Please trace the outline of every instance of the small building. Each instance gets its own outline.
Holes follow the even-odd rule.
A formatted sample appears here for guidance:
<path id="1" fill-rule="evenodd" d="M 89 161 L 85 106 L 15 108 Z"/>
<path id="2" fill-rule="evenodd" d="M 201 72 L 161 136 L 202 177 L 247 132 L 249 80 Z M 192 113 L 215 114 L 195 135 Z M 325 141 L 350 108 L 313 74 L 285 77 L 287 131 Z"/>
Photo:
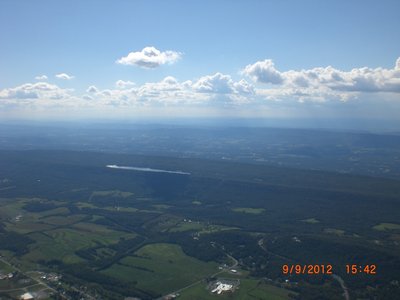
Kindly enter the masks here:
<path id="1" fill-rule="evenodd" d="M 20 299 L 23 300 L 30 300 L 34 299 L 34 296 L 30 293 L 28 292 L 20 296 Z"/>
<path id="2" fill-rule="evenodd" d="M 62 276 L 55 273 L 49 273 L 47 276 L 47 280 L 52 282 L 56 282 L 60 280 L 61 277 Z"/>
<path id="3" fill-rule="evenodd" d="M 166 296 L 162 299 L 165 300 L 172 300 L 177 298 L 178 296 L 179 298 L 179 294 L 170 294 Z"/>

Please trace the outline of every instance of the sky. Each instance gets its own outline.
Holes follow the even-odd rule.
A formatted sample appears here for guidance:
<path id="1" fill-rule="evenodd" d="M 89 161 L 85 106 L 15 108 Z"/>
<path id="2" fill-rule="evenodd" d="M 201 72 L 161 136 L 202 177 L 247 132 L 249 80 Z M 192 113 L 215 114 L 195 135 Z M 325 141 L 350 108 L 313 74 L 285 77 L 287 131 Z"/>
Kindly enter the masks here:
<path id="1" fill-rule="evenodd" d="M 293 119 L 338 120 L 357 120 L 358 124 L 387 121 L 394 125 L 400 123 L 400 1 L 336 0 L 316 1 L 261 0 L 145 1 L 73 1 L 35 1 L 1 0 L 0 8 L 0 119 L 99 119 L 132 120 L 143 118 L 256 118 L 289 120 Z"/>

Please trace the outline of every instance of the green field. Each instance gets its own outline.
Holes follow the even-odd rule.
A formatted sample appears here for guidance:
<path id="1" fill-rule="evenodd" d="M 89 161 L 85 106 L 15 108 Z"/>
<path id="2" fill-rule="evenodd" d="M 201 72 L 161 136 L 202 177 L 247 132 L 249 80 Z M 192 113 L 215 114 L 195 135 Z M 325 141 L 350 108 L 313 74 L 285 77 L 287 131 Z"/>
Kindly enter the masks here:
<path id="1" fill-rule="evenodd" d="M 203 224 L 196 222 L 191 222 L 185 221 L 187 222 L 181 222 L 174 227 L 170 229 L 169 228 L 169 232 L 175 232 L 192 231 L 190 230 L 197 231 L 201 230 L 205 227 Z"/>
<path id="2" fill-rule="evenodd" d="M 381 223 L 377 225 L 372 228 L 379 231 L 396 230 L 400 230 L 400 224 L 390 223 Z"/>
<path id="3" fill-rule="evenodd" d="M 325 228 L 324 231 L 325 233 L 332 234 L 339 236 L 343 236 L 345 233 L 345 231 L 340 229 L 330 228 Z"/>
<path id="4" fill-rule="evenodd" d="M 36 215 L 40 217 L 40 218 L 55 215 L 66 215 L 70 214 L 70 212 L 68 208 L 64 207 L 58 207 L 47 211 L 43 211 L 37 214 Z M 61 204 L 59 203 L 58 203 L 59 205 Z"/>
<path id="5" fill-rule="evenodd" d="M 303 222 L 310 224 L 316 224 L 321 222 L 317 219 L 315 218 L 307 218 L 309 219 L 300 220 Z"/>
<path id="6" fill-rule="evenodd" d="M 134 212 L 138 211 L 138 209 L 133 207 L 115 206 L 104 206 L 106 207 L 101 207 L 101 209 L 112 211 L 130 212 Z M 75 205 L 80 208 L 89 208 L 93 209 L 96 208 L 100 208 L 92 203 L 84 202 L 79 202 Z"/>
<path id="7" fill-rule="evenodd" d="M 290 299 L 288 295 L 289 295 L 290 291 L 282 288 L 277 287 L 263 283 L 258 280 L 254 279 L 242 279 L 241 278 L 239 288 L 233 292 L 235 293 L 228 292 L 224 294 L 218 295 L 212 294 L 207 288 L 206 283 L 201 283 L 196 285 L 181 292 L 179 299 L 186 300 L 202 300 L 225 299 L 232 299 L 243 300 L 252 299 L 275 300 L 281 300 Z"/>
<path id="8" fill-rule="evenodd" d="M 195 231 L 199 234 L 204 234 L 217 232 L 226 230 L 230 230 L 237 229 L 236 227 L 231 227 L 219 225 L 210 224 L 206 224 L 198 222 L 191 221 L 182 221 L 175 226 L 170 229 L 169 228 L 169 232 L 180 232 L 191 231 Z"/>
<path id="9" fill-rule="evenodd" d="M 108 191 L 93 191 L 91 195 L 89 200 L 90 200 L 95 197 L 112 197 L 123 198 L 127 198 L 134 195 L 134 194 L 130 192 L 126 192 L 117 190 L 112 190 Z"/>
<path id="10" fill-rule="evenodd" d="M 24 202 L 19 199 L 1 198 L 0 199 L 1 208 L 0 213 L 0 218 L 3 219 L 7 219 L 14 218 L 21 213 L 21 209 L 24 204 Z"/>
<path id="11" fill-rule="evenodd" d="M 135 236 L 135 235 L 110 230 L 102 226 L 88 223 L 81 223 L 74 225 L 74 229 L 67 229 L 65 228 L 52 230 L 42 233 L 35 233 L 28 235 L 37 242 L 31 245 L 29 253 L 23 256 L 23 259 L 31 262 L 35 262 L 39 260 L 45 260 L 58 259 L 63 261 L 66 263 L 75 263 L 83 260 L 75 254 L 75 251 L 100 245 L 108 245 L 116 243 L 119 241 L 120 237 L 131 238 Z"/>
<path id="12" fill-rule="evenodd" d="M 95 240 L 101 237 L 100 240 L 104 240 L 108 242 L 107 243 L 116 241 L 120 238 L 132 238 L 136 236 L 136 234 L 116 231 L 108 229 L 107 227 L 101 225 L 90 223 L 82 222 L 74 225 L 72 227 L 77 230 L 81 232 L 81 231 L 85 233 L 85 234 L 90 233 L 89 237 Z"/>
<path id="13" fill-rule="evenodd" d="M 71 215 L 67 216 L 52 216 L 45 218 L 41 219 L 42 222 L 52 225 L 61 226 L 71 225 L 76 223 L 82 220 L 87 216 L 84 215 Z"/>
<path id="14" fill-rule="evenodd" d="M 182 218 L 180 217 L 175 216 L 167 214 L 164 214 L 159 217 L 155 219 L 154 219 L 148 223 L 146 223 L 145 227 L 157 232 L 167 232 L 169 229 L 174 227 L 182 221 Z"/>
<path id="15" fill-rule="evenodd" d="M 266 210 L 263 208 L 259 208 L 241 207 L 235 207 L 237 208 L 232 208 L 232 211 L 241 213 L 254 214 L 260 214 L 264 212 Z"/>
<path id="16" fill-rule="evenodd" d="M 185 255 L 178 245 L 170 244 L 151 244 L 143 247 L 135 252 L 135 256 L 130 256 L 123 259 L 118 263 L 103 272 L 111 276 L 124 281 L 137 281 L 137 286 L 142 289 L 156 292 L 162 294 L 168 293 L 183 287 L 197 281 L 218 271 L 216 263 L 206 263 L 191 257 Z"/>
<path id="17" fill-rule="evenodd" d="M 0 272 L 3 273 L 8 273 L 14 271 L 14 269 L 10 266 L 9 265 L 4 263 L 1 260 L 0 262 Z"/>
<path id="18" fill-rule="evenodd" d="M 6 223 L 6 229 L 9 230 L 24 234 L 35 232 L 39 232 L 53 229 L 53 226 L 49 224 L 45 224 L 38 222 L 20 222 L 16 223 Z"/>
<path id="19" fill-rule="evenodd" d="M 155 204 L 151 206 L 153 207 L 157 210 L 163 210 L 167 209 L 171 207 L 170 205 L 160 204 Z"/>

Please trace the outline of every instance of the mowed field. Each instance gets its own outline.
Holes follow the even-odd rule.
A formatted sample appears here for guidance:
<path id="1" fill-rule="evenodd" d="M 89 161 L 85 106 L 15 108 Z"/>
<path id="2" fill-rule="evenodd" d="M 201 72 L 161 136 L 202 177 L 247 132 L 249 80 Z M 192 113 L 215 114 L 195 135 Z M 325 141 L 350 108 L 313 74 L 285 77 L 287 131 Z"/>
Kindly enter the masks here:
<path id="1" fill-rule="evenodd" d="M 108 275 L 123 281 L 137 282 L 137 287 L 142 289 L 156 292 L 161 294 L 165 294 L 184 287 L 215 273 L 218 272 L 217 264 L 213 262 L 206 263 L 186 255 L 182 250 L 180 246 L 172 244 L 159 243 L 157 244 L 150 244 L 143 247 L 130 256 L 123 259 L 103 272 Z"/>
<path id="2" fill-rule="evenodd" d="M 277 300 L 284 300 L 289 299 L 289 293 L 294 293 L 285 289 L 264 283 L 259 280 L 255 279 L 241 279 L 240 284 L 237 290 L 233 294 L 229 292 L 219 295 L 211 293 L 207 287 L 205 283 L 200 283 L 181 292 L 179 298 L 183 300 L 203 300 L 226 299 L 248 300 L 249 299 Z"/>
<path id="3" fill-rule="evenodd" d="M 381 223 L 373 227 L 373 229 L 380 231 L 396 230 L 400 230 L 400 224 L 392 223 Z"/>

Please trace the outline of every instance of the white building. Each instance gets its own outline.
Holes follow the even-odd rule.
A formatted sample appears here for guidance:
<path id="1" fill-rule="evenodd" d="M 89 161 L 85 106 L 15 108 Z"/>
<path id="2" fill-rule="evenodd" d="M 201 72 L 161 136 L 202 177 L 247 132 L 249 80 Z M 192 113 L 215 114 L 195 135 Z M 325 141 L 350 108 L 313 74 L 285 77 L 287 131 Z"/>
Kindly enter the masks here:
<path id="1" fill-rule="evenodd" d="M 20 299 L 23 300 L 29 300 L 34 299 L 33 295 L 30 293 L 28 292 L 20 296 Z"/>
<path id="2" fill-rule="evenodd" d="M 220 294 L 223 292 L 229 291 L 232 290 L 233 286 L 232 284 L 227 284 L 219 282 L 217 282 L 216 285 L 216 287 L 210 292 Z"/>

